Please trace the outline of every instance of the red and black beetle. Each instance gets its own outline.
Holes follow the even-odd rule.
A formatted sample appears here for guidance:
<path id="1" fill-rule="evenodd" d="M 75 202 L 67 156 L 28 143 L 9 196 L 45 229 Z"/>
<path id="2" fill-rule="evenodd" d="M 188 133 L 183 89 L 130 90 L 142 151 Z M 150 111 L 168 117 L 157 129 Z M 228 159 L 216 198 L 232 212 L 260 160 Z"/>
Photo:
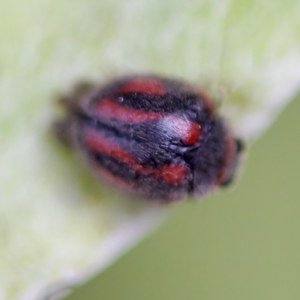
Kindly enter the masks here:
<path id="1" fill-rule="evenodd" d="M 222 118 L 217 114 L 213 103 L 201 90 L 176 80 L 151 75 L 125 77 L 115 80 L 100 88 L 93 86 L 80 90 L 75 96 L 67 98 L 64 102 L 67 109 L 67 115 L 60 127 L 64 136 L 68 138 L 71 143 L 87 160 L 94 171 L 109 181 L 149 199 L 158 200 L 165 203 L 185 198 L 189 195 L 200 197 L 216 187 L 228 185 L 233 179 L 243 146 L 241 141 L 235 138 Z"/>

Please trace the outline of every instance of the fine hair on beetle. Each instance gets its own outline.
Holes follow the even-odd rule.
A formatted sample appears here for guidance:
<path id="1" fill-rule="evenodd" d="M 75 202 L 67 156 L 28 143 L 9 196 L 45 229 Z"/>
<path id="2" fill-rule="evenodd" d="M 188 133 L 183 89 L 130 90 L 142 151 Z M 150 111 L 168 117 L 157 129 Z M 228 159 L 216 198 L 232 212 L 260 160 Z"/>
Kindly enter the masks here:
<path id="1" fill-rule="evenodd" d="M 218 187 L 226 187 L 233 181 L 243 152 L 244 144 L 241 139 L 235 137 L 227 122 L 219 115 L 212 100 L 200 89 L 184 82 L 156 75 L 135 75 L 118 78 L 99 87 L 95 84 L 80 84 L 70 95 L 63 98 L 61 102 L 65 109 L 65 116 L 56 127 L 60 139 L 68 143 L 88 164 L 92 171 L 102 179 L 111 183 L 118 188 L 123 189 L 149 200 L 167 203 L 181 200 L 190 196 L 199 198 Z"/>

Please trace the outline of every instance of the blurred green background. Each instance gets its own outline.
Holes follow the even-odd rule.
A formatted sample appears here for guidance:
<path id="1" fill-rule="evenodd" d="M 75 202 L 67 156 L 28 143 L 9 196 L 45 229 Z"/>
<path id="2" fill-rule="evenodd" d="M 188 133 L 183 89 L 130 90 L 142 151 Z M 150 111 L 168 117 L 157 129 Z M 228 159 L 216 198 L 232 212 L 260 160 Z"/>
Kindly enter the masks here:
<path id="1" fill-rule="evenodd" d="M 300 143 L 299 139 L 300 121 L 300 100 L 298 96 L 284 111 L 273 126 L 251 148 L 241 177 L 234 191 L 218 192 L 198 202 L 188 202 L 171 207 L 169 216 L 159 229 L 96 278 L 74 292 L 65 300 L 98 299 L 125 300 L 206 299 L 212 300 L 239 299 L 271 300 L 280 299 L 300 299 L 300 185 L 299 181 L 300 171 Z"/>

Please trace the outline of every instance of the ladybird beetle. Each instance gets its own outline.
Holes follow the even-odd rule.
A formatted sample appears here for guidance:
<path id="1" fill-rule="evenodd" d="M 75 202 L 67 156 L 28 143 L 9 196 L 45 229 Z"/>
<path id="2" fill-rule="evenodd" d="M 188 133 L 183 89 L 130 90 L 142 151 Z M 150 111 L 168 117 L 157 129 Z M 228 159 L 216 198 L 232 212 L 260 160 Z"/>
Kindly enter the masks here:
<path id="1" fill-rule="evenodd" d="M 83 85 L 75 91 L 73 95 L 63 99 L 66 110 L 66 116 L 59 126 L 60 134 L 68 140 L 73 148 L 77 150 L 87 161 L 96 174 L 119 187 L 128 190 L 148 199 L 156 200 L 165 203 L 183 199 L 190 195 L 200 197 L 219 186 L 226 186 L 233 180 L 240 158 L 243 146 L 241 140 L 234 137 L 227 124 L 217 113 L 213 102 L 204 92 L 197 88 L 176 80 L 152 75 L 122 77 L 101 87 L 90 85 Z"/>

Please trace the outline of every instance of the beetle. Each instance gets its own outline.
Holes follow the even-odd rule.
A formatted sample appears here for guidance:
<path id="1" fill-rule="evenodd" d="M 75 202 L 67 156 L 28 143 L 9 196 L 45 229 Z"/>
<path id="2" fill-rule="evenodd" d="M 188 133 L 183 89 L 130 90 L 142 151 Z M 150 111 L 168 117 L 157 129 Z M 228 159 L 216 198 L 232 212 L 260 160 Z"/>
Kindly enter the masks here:
<path id="1" fill-rule="evenodd" d="M 147 199 L 167 203 L 184 199 L 188 196 L 201 197 L 219 186 L 223 187 L 228 185 L 233 181 L 243 150 L 243 142 L 235 137 L 229 126 L 218 113 L 213 102 L 203 91 L 198 88 L 175 79 L 154 75 L 133 75 L 115 79 L 100 87 L 94 84 L 81 85 L 73 94 L 63 99 L 66 115 L 59 125 L 59 134 L 69 141 L 71 147 L 87 161 L 91 169 L 103 179 L 112 183 L 121 189 L 125 189 Z"/>

